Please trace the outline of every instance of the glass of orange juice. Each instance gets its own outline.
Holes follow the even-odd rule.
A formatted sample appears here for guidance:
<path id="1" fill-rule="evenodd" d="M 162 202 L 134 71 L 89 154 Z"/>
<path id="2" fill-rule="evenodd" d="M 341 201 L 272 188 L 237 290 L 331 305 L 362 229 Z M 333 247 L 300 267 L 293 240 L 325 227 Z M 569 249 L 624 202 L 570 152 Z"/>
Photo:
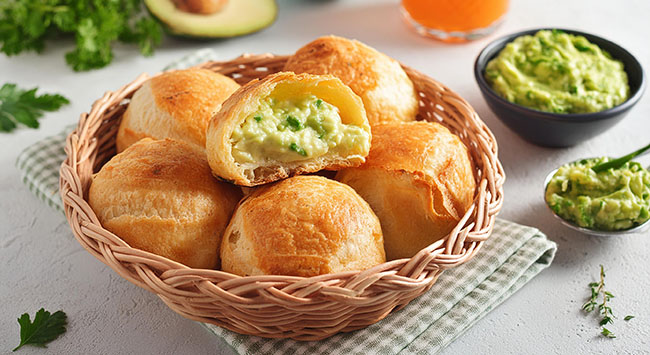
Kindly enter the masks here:
<path id="1" fill-rule="evenodd" d="M 477 39 L 492 33 L 501 22 L 508 8 L 509 0 L 402 0 L 402 11 L 405 21 L 413 27 L 419 34 L 448 42 L 463 42 Z"/>

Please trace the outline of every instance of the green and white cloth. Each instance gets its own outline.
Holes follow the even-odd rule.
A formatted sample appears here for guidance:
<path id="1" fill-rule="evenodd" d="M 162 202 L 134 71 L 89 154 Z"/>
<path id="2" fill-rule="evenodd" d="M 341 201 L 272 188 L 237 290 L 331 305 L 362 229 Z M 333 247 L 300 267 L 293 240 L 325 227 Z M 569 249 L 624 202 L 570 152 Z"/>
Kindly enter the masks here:
<path id="1" fill-rule="evenodd" d="M 492 235 L 473 259 L 465 264 L 444 272 L 428 292 L 408 304 L 405 308 L 389 315 L 383 320 L 366 328 L 350 333 L 341 333 L 321 341 L 309 342 L 269 339 L 238 334 L 213 325 L 205 325 L 212 331 L 226 340 L 238 353 L 245 354 L 409 354 L 417 353 L 432 354 L 439 352 L 496 306 L 509 297 L 533 277 L 551 264 L 557 245 L 536 229 L 497 219 Z"/>
<path id="2" fill-rule="evenodd" d="M 67 135 L 74 129 L 76 125 L 68 127 L 59 134 L 42 140 L 26 148 L 17 158 L 16 165 L 21 170 L 21 177 L 23 181 L 36 196 L 52 207 L 63 212 L 62 202 L 58 192 L 59 186 L 59 169 L 66 156 L 64 149 Z M 178 60 L 165 67 L 163 70 L 167 70 L 187 68 L 201 63 L 206 61 L 219 60 L 217 53 L 210 49 L 202 49 Z"/>
<path id="3" fill-rule="evenodd" d="M 437 353 L 494 308 L 509 297 L 550 264 L 553 259 L 557 245 L 536 229 L 497 219 L 492 235 L 474 258 L 467 263 L 443 273 L 431 290 L 413 301 L 402 310 L 394 312 L 378 323 L 354 332 L 338 334 L 322 341 L 315 342 L 269 339 L 238 334 L 213 325 L 206 324 L 207 329 L 224 339 L 236 352 L 244 354 L 329 353 L 359 354 L 378 353 L 384 354 L 407 353 Z M 64 149 L 66 136 L 74 128 L 70 127 L 60 134 L 40 141 L 24 150 L 19 156 L 16 163 L 22 174 L 23 181 L 36 196 L 52 207 L 63 211 L 58 189 L 58 170 L 65 157 Z M 218 58 L 213 50 L 202 50 L 169 65 L 165 70 L 182 68 Z"/>

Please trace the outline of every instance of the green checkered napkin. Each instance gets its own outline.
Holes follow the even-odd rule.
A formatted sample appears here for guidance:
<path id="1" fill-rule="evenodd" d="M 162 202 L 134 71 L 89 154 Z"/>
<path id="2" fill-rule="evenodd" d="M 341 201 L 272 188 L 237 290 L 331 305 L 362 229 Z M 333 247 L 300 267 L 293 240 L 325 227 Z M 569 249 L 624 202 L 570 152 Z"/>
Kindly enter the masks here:
<path id="1" fill-rule="evenodd" d="M 23 181 L 34 194 L 50 206 L 62 212 L 63 212 L 62 202 L 58 192 L 59 186 L 59 169 L 66 156 L 64 149 L 66 137 L 77 125 L 73 125 L 68 127 L 59 134 L 42 140 L 26 148 L 18 157 L 16 163 L 17 167 L 21 170 L 21 177 Z M 214 60 L 218 60 L 217 53 L 210 49 L 202 49 L 179 60 L 172 63 L 162 70 L 166 70 L 186 68 L 207 61 Z"/>
<path id="2" fill-rule="evenodd" d="M 391 314 L 385 319 L 364 329 L 349 333 L 341 333 L 319 342 L 301 342 L 287 339 L 281 340 L 263 338 L 238 334 L 213 325 L 205 324 L 208 329 L 225 340 L 235 351 L 246 354 L 269 353 L 277 354 L 294 353 L 335 353 L 356 354 L 379 353 L 383 354 L 402 353 L 436 353 L 454 340 L 496 306 L 510 296 L 541 271 L 550 265 L 556 251 L 557 245 L 536 229 L 497 219 L 492 235 L 475 257 L 467 263 L 443 273 L 431 290 L 413 301 L 404 308 Z M 58 189 L 58 169 L 65 157 L 64 148 L 66 135 L 74 128 L 70 127 L 60 134 L 40 141 L 24 150 L 19 156 L 16 163 L 22 173 L 22 179 L 32 192 L 49 205 L 63 211 Z M 172 64 L 164 69 L 182 68 L 218 58 L 212 50 L 201 50 Z"/>

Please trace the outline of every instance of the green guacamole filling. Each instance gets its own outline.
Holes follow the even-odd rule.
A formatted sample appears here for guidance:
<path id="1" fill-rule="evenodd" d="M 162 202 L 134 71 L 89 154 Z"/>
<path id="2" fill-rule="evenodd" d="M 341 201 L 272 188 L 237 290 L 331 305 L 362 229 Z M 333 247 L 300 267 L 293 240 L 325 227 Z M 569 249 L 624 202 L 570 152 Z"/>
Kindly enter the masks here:
<path id="1" fill-rule="evenodd" d="M 557 30 L 541 30 L 533 36 L 528 35 L 519 37 L 509 44 L 493 59 L 486 66 L 485 77 L 490 86 L 502 97 L 511 102 L 537 110 L 558 113 L 583 113 L 603 111 L 623 103 L 629 96 L 628 77 L 620 61 L 612 59 L 610 54 L 589 41 L 585 37 L 568 34 Z"/>
<path id="2" fill-rule="evenodd" d="M 241 164 L 262 162 L 271 160 L 285 162 L 299 161 L 322 156 L 329 152 L 356 154 L 369 149 L 369 134 L 362 127 L 342 123 L 338 108 L 312 94 L 300 99 L 280 100 L 270 97 L 263 99 L 257 111 L 247 117 L 241 126 L 235 129 L 231 137 L 233 157 L 237 163 Z"/>
<path id="3" fill-rule="evenodd" d="M 600 230 L 620 230 L 632 228 L 650 219 L 650 173 L 637 162 L 629 162 L 618 169 L 611 169 L 597 173 L 593 171 L 591 167 L 602 162 L 608 161 L 608 158 L 587 159 L 560 167 L 547 185 L 545 197 L 547 203 L 553 211 L 561 217 L 582 227 Z"/>

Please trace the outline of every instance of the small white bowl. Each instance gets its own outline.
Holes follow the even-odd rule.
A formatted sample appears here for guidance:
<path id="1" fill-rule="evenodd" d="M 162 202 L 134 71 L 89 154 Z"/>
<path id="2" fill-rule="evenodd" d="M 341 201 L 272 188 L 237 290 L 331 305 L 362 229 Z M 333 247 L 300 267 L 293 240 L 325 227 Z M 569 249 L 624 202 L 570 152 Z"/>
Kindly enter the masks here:
<path id="1" fill-rule="evenodd" d="M 579 232 L 590 235 L 607 237 L 614 236 L 619 236 L 628 234 L 641 233 L 647 230 L 650 225 L 650 219 L 639 225 L 628 229 L 613 231 L 609 231 L 592 229 L 579 226 L 563 218 L 555 213 L 548 204 L 546 200 L 546 192 L 549 182 L 558 170 L 559 169 L 555 169 L 546 176 L 544 183 L 544 190 L 543 199 L 544 203 L 553 216 L 557 219 L 564 225 Z"/>

